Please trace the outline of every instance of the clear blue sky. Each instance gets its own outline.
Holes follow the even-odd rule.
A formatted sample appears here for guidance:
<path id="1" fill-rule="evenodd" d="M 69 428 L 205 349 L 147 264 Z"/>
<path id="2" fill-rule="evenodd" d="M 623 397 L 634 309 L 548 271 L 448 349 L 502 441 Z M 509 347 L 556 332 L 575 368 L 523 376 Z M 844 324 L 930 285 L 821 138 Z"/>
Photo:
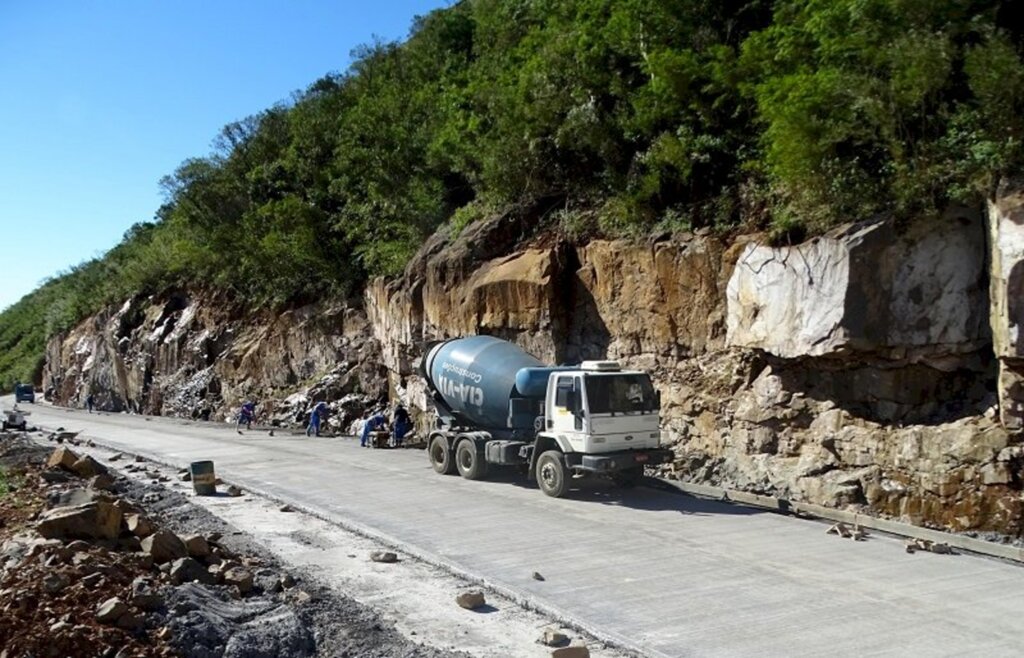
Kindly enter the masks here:
<path id="1" fill-rule="evenodd" d="M 375 0 L 371 1 L 255 0 L 138 0 L 66 1 L 0 0 L 0 280 L 0 309 L 9 306 L 49 276 L 112 248 L 132 223 L 151 219 L 161 202 L 157 181 L 188 157 L 206 155 L 217 132 L 225 124 L 267 108 L 329 72 L 347 69 L 352 48 L 377 36 L 387 40 L 404 39 L 415 16 L 450 3 L 440 0 Z"/>

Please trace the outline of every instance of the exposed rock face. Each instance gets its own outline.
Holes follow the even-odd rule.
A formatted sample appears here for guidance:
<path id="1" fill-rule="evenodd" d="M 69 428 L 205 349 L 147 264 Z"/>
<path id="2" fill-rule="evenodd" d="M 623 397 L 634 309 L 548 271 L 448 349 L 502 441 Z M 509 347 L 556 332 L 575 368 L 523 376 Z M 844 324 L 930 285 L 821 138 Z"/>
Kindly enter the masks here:
<path id="1" fill-rule="evenodd" d="M 753 243 L 745 247 L 727 287 L 729 345 L 758 349 L 785 358 L 840 356 L 858 352 L 901 361 L 923 361 L 945 370 L 961 364 L 960 354 L 976 352 L 988 345 L 985 238 L 980 216 L 965 210 L 934 221 L 917 223 L 900 235 L 891 222 L 878 221 L 841 227 L 801 245 L 779 248 Z"/>
<path id="2" fill-rule="evenodd" d="M 991 252 L 991 323 L 994 352 L 999 361 L 999 375 L 998 384 L 1001 417 L 1004 425 L 1016 429 L 1024 428 L 1024 340 L 1020 336 L 1020 329 L 1024 321 L 1024 183 L 1018 182 L 1000 186 L 996 199 L 989 203 L 989 225 Z"/>
<path id="3" fill-rule="evenodd" d="M 277 420 L 285 424 L 304 424 L 315 400 L 333 400 L 355 392 L 376 397 L 383 394 L 383 373 L 373 357 L 377 352 L 365 314 L 348 306 L 307 306 L 278 314 L 266 313 L 246 317 L 237 309 L 213 299 L 178 293 L 162 297 L 129 300 L 118 310 L 96 316 L 65 335 L 49 342 L 43 387 L 52 388 L 57 402 L 80 405 L 92 391 L 98 408 L 113 411 L 130 411 L 208 419 L 231 419 L 243 401 L 251 398 L 261 402 L 257 410 L 263 418 L 281 412 Z M 280 399 L 305 387 L 318 391 L 290 406 L 280 404 Z"/>

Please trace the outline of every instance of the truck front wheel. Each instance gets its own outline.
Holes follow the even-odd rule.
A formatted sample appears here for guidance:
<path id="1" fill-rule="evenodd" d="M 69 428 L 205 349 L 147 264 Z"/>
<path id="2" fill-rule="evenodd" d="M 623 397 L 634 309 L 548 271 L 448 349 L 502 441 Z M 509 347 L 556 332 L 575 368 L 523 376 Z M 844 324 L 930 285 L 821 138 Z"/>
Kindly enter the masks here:
<path id="1" fill-rule="evenodd" d="M 465 478 L 471 480 L 475 480 L 485 478 L 487 471 L 487 465 L 483 456 L 477 451 L 476 446 L 471 440 L 464 440 L 459 443 L 455 453 L 457 467 L 460 474 Z"/>
<path id="2" fill-rule="evenodd" d="M 568 489 L 568 481 L 562 453 L 556 450 L 548 450 L 540 455 L 537 461 L 535 475 L 540 488 L 547 495 L 553 497 L 561 497 Z"/>
<path id="3" fill-rule="evenodd" d="M 442 474 L 453 474 L 455 471 L 455 461 L 446 441 L 443 436 L 435 436 L 432 440 L 429 446 L 428 452 L 431 464 L 436 472 Z"/>

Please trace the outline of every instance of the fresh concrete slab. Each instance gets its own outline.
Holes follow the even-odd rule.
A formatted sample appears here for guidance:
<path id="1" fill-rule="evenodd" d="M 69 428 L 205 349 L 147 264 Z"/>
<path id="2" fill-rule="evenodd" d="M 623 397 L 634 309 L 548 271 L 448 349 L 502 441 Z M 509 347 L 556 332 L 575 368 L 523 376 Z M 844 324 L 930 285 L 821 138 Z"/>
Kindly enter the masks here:
<path id="1" fill-rule="evenodd" d="M 433 473 L 422 451 L 360 449 L 353 439 L 310 438 L 254 431 L 238 436 L 233 426 L 121 415 L 94 415 L 36 405 L 32 423 L 77 430 L 108 445 L 180 465 L 199 459 L 213 459 L 219 476 L 401 546 L 403 550 L 469 575 L 549 611 L 557 612 L 604 637 L 655 656 L 967 655 L 1014 656 L 1024 654 L 1020 620 L 1024 615 L 1024 569 L 1005 562 L 965 555 L 906 554 L 900 540 L 878 535 L 860 543 L 826 534 L 824 524 L 643 488 L 626 492 L 601 483 L 588 483 L 565 499 L 551 499 L 511 474 L 493 481 L 473 482 Z"/>

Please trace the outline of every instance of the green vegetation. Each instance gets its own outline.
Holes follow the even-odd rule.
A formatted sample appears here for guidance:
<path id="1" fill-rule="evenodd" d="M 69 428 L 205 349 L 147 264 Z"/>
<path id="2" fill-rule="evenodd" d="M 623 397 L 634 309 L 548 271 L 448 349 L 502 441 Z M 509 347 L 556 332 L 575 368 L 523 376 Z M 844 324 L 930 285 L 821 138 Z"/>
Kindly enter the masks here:
<path id="1" fill-rule="evenodd" d="M 349 70 L 321 78 L 289 102 L 223 128 L 210 155 L 188 160 L 162 181 L 167 200 L 152 223 L 139 224 L 107 255 L 61 275 L 0 316 L 0 384 L 30 377 L 38 368 L 43 340 L 110 302 L 175 286 L 211 287 L 253 307 L 355 293 L 368 276 L 399 272 L 427 235 L 448 221 L 456 232 L 488 211 L 543 198 L 561 203 L 551 220 L 577 240 L 599 234 L 634 235 L 665 228 L 754 226 L 771 228 L 780 239 L 883 212 L 909 218 L 955 202 L 978 203 L 999 178 L 1024 163 L 1024 15 L 1012 0 L 465 0 L 416 20 L 406 43 L 376 43 L 359 49 Z"/>

